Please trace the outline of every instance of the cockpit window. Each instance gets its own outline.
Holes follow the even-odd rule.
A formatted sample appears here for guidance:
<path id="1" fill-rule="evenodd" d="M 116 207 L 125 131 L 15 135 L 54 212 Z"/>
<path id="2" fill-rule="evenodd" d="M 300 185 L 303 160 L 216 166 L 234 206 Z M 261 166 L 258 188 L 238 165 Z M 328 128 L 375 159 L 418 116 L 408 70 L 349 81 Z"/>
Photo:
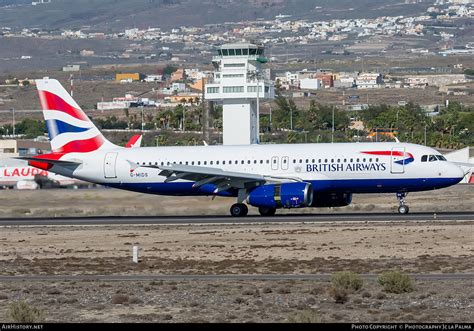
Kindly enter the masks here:
<path id="1" fill-rule="evenodd" d="M 441 155 L 436 155 L 437 159 L 441 161 L 447 161 L 445 157 Z"/>
<path id="2" fill-rule="evenodd" d="M 433 162 L 437 160 L 436 156 L 434 155 L 430 155 L 429 158 L 429 162 Z"/>
<path id="3" fill-rule="evenodd" d="M 421 158 L 421 162 L 427 162 L 428 155 L 423 155 Z"/>

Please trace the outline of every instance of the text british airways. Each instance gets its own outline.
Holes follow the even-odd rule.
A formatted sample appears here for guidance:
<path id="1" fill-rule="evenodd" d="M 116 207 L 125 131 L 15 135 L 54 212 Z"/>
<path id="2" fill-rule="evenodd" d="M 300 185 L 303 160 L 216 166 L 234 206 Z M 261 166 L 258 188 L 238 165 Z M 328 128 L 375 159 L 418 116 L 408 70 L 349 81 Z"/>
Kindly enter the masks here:
<path id="1" fill-rule="evenodd" d="M 385 163 L 364 163 L 334 164 L 325 163 L 321 164 L 306 164 L 306 172 L 343 172 L 341 171 L 350 172 L 359 172 L 374 171 L 378 171 L 382 172 L 387 169 Z"/>

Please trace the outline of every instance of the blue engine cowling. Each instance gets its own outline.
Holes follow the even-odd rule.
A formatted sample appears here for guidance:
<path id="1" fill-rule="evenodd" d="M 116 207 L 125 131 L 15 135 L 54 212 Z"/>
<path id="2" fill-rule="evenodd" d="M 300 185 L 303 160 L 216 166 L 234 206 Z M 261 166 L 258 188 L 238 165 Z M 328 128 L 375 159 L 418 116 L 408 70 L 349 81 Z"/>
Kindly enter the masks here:
<path id="1" fill-rule="evenodd" d="M 251 191 L 248 197 L 248 203 L 255 207 L 276 208 L 301 208 L 311 206 L 313 199 L 313 191 L 311 183 L 296 183 L 272 184 L 260 186 Z"/>

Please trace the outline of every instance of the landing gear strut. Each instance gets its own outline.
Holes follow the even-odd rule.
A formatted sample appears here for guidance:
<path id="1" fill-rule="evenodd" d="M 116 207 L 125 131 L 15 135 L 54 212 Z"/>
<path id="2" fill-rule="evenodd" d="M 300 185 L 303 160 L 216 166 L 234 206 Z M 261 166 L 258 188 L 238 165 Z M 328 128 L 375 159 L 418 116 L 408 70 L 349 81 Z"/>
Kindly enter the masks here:
<path id="1" fill-rule="evenodd" d="M 409 210 L 408 204 L 407 206 L 406 203 L 405 199 L 408 193 L 404 192 L 400 192 L 398 193 L 397 194 L 397 198 L 399 202 L 398 212 L 401 214 L 408 214 Z"/>
<path id="2" fill-rule="evenodd" d="M 245 204 L 241 203 L 235 203 L 237 204 L 233 204 L 230 209 L 230 212 L 233 217 L 241 217 L 246 216 L 248 212 L 248 208 Z"/>

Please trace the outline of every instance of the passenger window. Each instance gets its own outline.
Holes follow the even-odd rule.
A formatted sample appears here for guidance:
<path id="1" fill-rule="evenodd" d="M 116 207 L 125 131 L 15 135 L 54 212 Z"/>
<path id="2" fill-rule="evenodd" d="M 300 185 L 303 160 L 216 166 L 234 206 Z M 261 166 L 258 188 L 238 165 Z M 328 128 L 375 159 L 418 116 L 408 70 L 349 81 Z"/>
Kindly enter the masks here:
<path id="1" fill-rule="evenodd" d="M 185 164 L 188 165 L 188 161 L 186 161 Z"/>
<path id="2" fill-rule="evenodd" d="M 199 165 L 202 163 L 199 161 L 196 163 Z"/>
<path id="3" fill-rule="evenodd" d="M 249 160 L 246 162 L 249 164 L 251 164 L 251 161 Z"/>
<path id="4" fill-rule="evenodd" d="M 254 160 L 254 164 L 257 164 L 257 160 Z"/>
<path id="5" fill-rule="evenodd" d="M 340 163 L 340 159 L 337 159 L 337 163 Z"/>
<path id="6" fill-rule="evenodd" d="M 347 163 L 347 159 L 343 159 L 345 160 L 342 162 Z"/>
<path id="7" fill-rule="evenodd" d="M 260 160 L 260 164 L 263 164 L 263 160 Z"/>
<path id="8" fill-rule="evenodd" d="M 293 159 L 293 163 L 295 164 L 296 163 L 296 159 Z"/>
<path id="9" fill-rule="evenodd" d="M 287 162 L 287 160 L 285 159 L 283 159 L 283 163 L 286 164 Z"/>
<path id="10" fill-rule="evenodd" d="M 319 158 L 318 163 L 321 163 L 321 159 L 320 160 Z"/>
<path id="11" fill-rule="evenodd" d="M 309 163 L 309 161 L 310 160 L 306 159 L 306 163 Z"/>
<path id="12" fill-rule="evenodd" d="M 315 159 L 312 159 L 312 163 L 315 163 Z"/>
<path id="13" fill-rule="evenodd" d="M 427 155 L 423 155 L 421 158 L 421 162 L 427 162 L 428 155 L 427 157 Z"/>
<path id="14" fill-rule="evenodd" d="M 372 161 L 371 157 L 369 160 L 370 164 Z"/>
<path id="15" fill-rule="evenodd" d="M 358 159 L 357 157 L 356 162 L 359 162 L 359 158 Z"/>
<path id="16" fill-rule="evenodd" d="M 363 160 L 364 164 L 366 161 L 365 157 Z"/>
<path id="17" fill-rule="evenodd" d="M 207 165 L 207 161 L 204 161 L 204 165 Z"/>
<path id="18" fill-rule="evenodd" d="M 267 158 L 266 163 L 267 164 L 269 164 L 269 160 Z"/>
<path id="19" fill-rule="evenodd" d="M 300 165 L 301 164 L 303 160 L 301 158 L 299 161 Z"/>
<path id="20" fill-rule="evenodd" d="M 244 160 L 241 160 L 241 164 L 244 164 Z"/>
<path id="21" fill-rule="evenodd" d="M 379 158 L 376 158 L 376 162 L 379 162 Z"/>
<path id="22" fill-rule="evenodd" d="M 334 163 L 334 159 L 331 159 L 331 163 Z"/>
<path id="23" fill-rule="evenodd" d="M 194 161 L 192 161 L 191 164 L 194 165 Z"/>
<path id="24" fill-rule="evenodd" d="M 328 161 L 328 159 L 325 159 L 324 162 L 327 163 Z"/>

